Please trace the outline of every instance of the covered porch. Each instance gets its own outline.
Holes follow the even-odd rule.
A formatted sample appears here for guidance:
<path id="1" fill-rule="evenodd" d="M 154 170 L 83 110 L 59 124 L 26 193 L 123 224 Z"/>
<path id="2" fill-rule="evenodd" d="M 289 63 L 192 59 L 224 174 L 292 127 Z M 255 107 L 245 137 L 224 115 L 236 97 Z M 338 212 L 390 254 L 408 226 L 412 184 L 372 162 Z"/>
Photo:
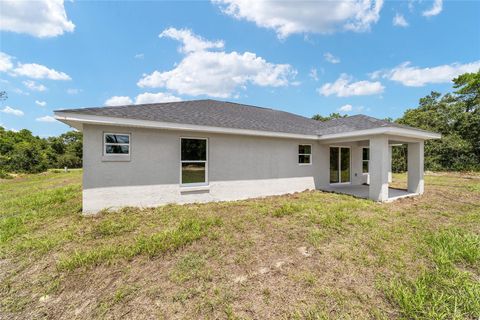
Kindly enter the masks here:
<path id="1" fill-rule="evenodd" d="M 349 133 L 333 134 L 322 136 L 320 143 L 328 150 L 329 158 L 329 183 L 320 188 L 325 191 L 340 193 L 381 202 L 387 202 L 402 198 L 417 196 L 424 193 L 424 140 L 438 138 L 438 134 L 417 130 L 398 128 L 385 128 L 386 130 L 368 130 Z M 388 185 L 392 182 L 392 146 L 407 145 L 407 157 L 408 161 L 407 170 L 407 182 L 404 189 L 392 188 Z"/>

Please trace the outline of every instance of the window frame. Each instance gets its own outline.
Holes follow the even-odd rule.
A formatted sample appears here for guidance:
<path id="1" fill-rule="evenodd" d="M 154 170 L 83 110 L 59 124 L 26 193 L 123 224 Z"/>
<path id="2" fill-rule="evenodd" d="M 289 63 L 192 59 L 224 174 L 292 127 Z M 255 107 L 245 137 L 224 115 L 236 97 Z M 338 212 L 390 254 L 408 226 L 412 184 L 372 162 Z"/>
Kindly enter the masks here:
<path id="1" fill-rule="evenodd" d="M 179 140 L 179 183 L 180 187 L 186 188 L 190 187 L 207 186 L 209 185 L 209 178 L 208 174 L 209 172 L 208 168 L 209 152 L 209 142 L 208 138 L 204 137 L 200 137 L 182 136 Z M 206 145 L 205 160 L 182 160 L 182 139 L 204 140 L 206 141 Z M 182 163 L 205 163 L 205 182 L 189 183 L 183 183 L 182 174 Z"/>
<path id="2" fill-rule="evenodd" d="M 103 148 L 102 159 L 104 161 L 130 161 L 130 159 L 132 152 L 132 134 L 129 132 L 103 132 L 103 139 L 102 144 Z M 107 153 L 107 145 L 124 145 L 128 146 L 128 153 L 124 154 L 116 153 Z M 127 143 L 112 143 L 106 142 L 106 136 L 108 135 L 119 135 L 128 136 L 129 142 Z"/>
<path id="3" fill-rule="evenodd" d="M 370 162 L 370 148 L 368 147 L 362 147 L 362 174 L 369 174 L 370 170 L 369 164 Z M 363 155 L 364 148 L 365 149 L 369 150 L 368 151 L 368 159 L 366 160 L 364 160 Z M 367 165 L 367 172 L 364 172 L 363 170 L 363 166 L 366 161 Z"/>
<path id="4" fill-rule="evenodd" d="M 334 144 L 336 145 L 329 145 L 329 156 L 330 154 L 330 148 L 337 148 L 339 149 L 338 158 L 338 164 L 339 172 L 338 174 L 339 182 L 330 182 L 329 180 L 329 185 L 343 185 L 352 184 L 352 168 L 353 166 L 352 161 L 353 157 L 352 152 L 353 147 L 348 145 L 338 145 Z M 349 181 L 343 182 L 341 182 L 341 150 L 342 148 L 347 149 L 349 149 L 349 174 L 350 178 Z M 330 163 L 329 165 L 329 176 L 330 174 Z"/>
<path id="5" fill-rule="evenodd" d="M 307 165 L 312 165 L 313 161 L 313 145 L 311 144 L 298 144 L 297 147 L 297 161 L 298 165 L 303 166 Z M 310 146 L 310 154 L 304 153 L 300 153 L 300 149 L 299 151 L 300 146 Z M 300 163 L 300 159 L 299 161 L 301 155 L 306 156 L 304 155 L 308 155 L 310 156 L 309 159 L 310 159 L 309 163 Z"/>

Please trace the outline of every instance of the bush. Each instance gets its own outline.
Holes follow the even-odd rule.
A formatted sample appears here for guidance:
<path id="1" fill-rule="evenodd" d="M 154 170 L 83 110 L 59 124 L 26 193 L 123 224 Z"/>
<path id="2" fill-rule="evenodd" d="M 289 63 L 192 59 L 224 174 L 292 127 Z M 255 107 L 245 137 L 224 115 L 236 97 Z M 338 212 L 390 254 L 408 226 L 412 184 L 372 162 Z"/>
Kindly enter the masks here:
<path id="1" fill-rule="evenodd" d="M 11 175 L 4 171 L 0 170 L 0 179 L 12 179 L 13 177 Z"/>

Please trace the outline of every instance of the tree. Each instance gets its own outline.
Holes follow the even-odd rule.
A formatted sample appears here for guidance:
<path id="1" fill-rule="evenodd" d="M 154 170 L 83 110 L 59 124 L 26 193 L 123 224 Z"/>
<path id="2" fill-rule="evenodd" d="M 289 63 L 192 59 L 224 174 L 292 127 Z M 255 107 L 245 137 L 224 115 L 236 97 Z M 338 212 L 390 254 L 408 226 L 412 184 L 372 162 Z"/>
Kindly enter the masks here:
<path id="1" fill-rule="evenodd" d="M 437 92 L 432 92 L 425 97 L 420 99 L 418 108 L 408 109 L 397 122 L 403 124 L 427 130 L 442 133 L 442 139 L 427 141 L 425 145 L 425 167 L 429 170 L 480 170 L 480 109 L 479 105 L 480 97 L 480 72 L 463 74 L 453 80 L 455 92 L 443 95 Z M 406 153 L 397 151 L 394 155 L 401 158 L 393 162 L 394 170 L 404 170 Z"/>
<path id="2" fill-rule="evenodd" d="M 37 136 L 33 136 L 29 130 L 24 129 L 18 132 L 10 131 L 0 127 L 0 172 L 25 172 L 29 173 L 40 172 L 50 168 L 62 168 L 66 166 L 72 168 L 80 168 L 82 165 L 82 133 L 76 131 L 72 131 L 62 134 L 57 137 L 41 138 Z"/>
<path id="3" fill-rule="evenodd" d="M 465 102 L 466 111 L 468 112 L 478 110 L 480 106 L 480 70 L 476 73 L 466 73 L 459 76 L 453 80 L 454 84 L 454 88 L 459 89 L 455 93 L 459 95 L 461 100 Z"/>
<path id="4" fill-rule="evenodd" d="M 321 116 L 320 114 L 316 114 L 312 116 L 312 119 L 323 122 L 334 119 L 343 118 L 347 117 L 347 115 L 342 115 L 339 113 L 330 113 L 330 115 L 326 116 Z"/>

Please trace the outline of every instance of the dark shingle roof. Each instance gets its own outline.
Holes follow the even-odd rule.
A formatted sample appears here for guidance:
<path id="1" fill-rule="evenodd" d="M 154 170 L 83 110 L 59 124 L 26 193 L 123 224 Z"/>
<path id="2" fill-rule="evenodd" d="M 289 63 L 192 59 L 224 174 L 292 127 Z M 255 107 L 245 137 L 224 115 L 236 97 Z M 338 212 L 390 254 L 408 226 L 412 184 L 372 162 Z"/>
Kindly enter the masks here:
<path id="1" fill-rule="evenodd" d="M 317 131 L 317 134 L 321 135 L 343 133 L 355 131 L 359 130 L 363 130 L 386 127 L 392 127 L 410 129 L 421 131 L 424 131 L 419 129 L 376 118 L 360 114 L 343 118 L 334 119 L 324 122 L 322 127 Z"/>
<path id="2" fill-rule="evenodd" d="M 165 122 L 196 125 L 275 132 L 311 135 L 315 133 L 318 127 L 318 122 L 314 120 L 290 113 L 266 108 L 257 107 L 241 104 L 212 100 L 195 100 L 193 101 L 187 101 L 123 106 L 58 110 L 58 112 L 65 112 L 101 116 Z"/>
<path id="3" fill-rule="evenodd" d="M 64 112 L 98 116 L 154 121 L 217 127 L 297 134 L 308 135 L 321 135 L 339 133 L 389 126 L 406 127 L 390 122 L 362 115 L 353 116 L 322 122 L 287 112 L 235 103 L 212 100 L 194 100 L 188 101 L 106 107 L 56 110 L 56 112 Z"/>

